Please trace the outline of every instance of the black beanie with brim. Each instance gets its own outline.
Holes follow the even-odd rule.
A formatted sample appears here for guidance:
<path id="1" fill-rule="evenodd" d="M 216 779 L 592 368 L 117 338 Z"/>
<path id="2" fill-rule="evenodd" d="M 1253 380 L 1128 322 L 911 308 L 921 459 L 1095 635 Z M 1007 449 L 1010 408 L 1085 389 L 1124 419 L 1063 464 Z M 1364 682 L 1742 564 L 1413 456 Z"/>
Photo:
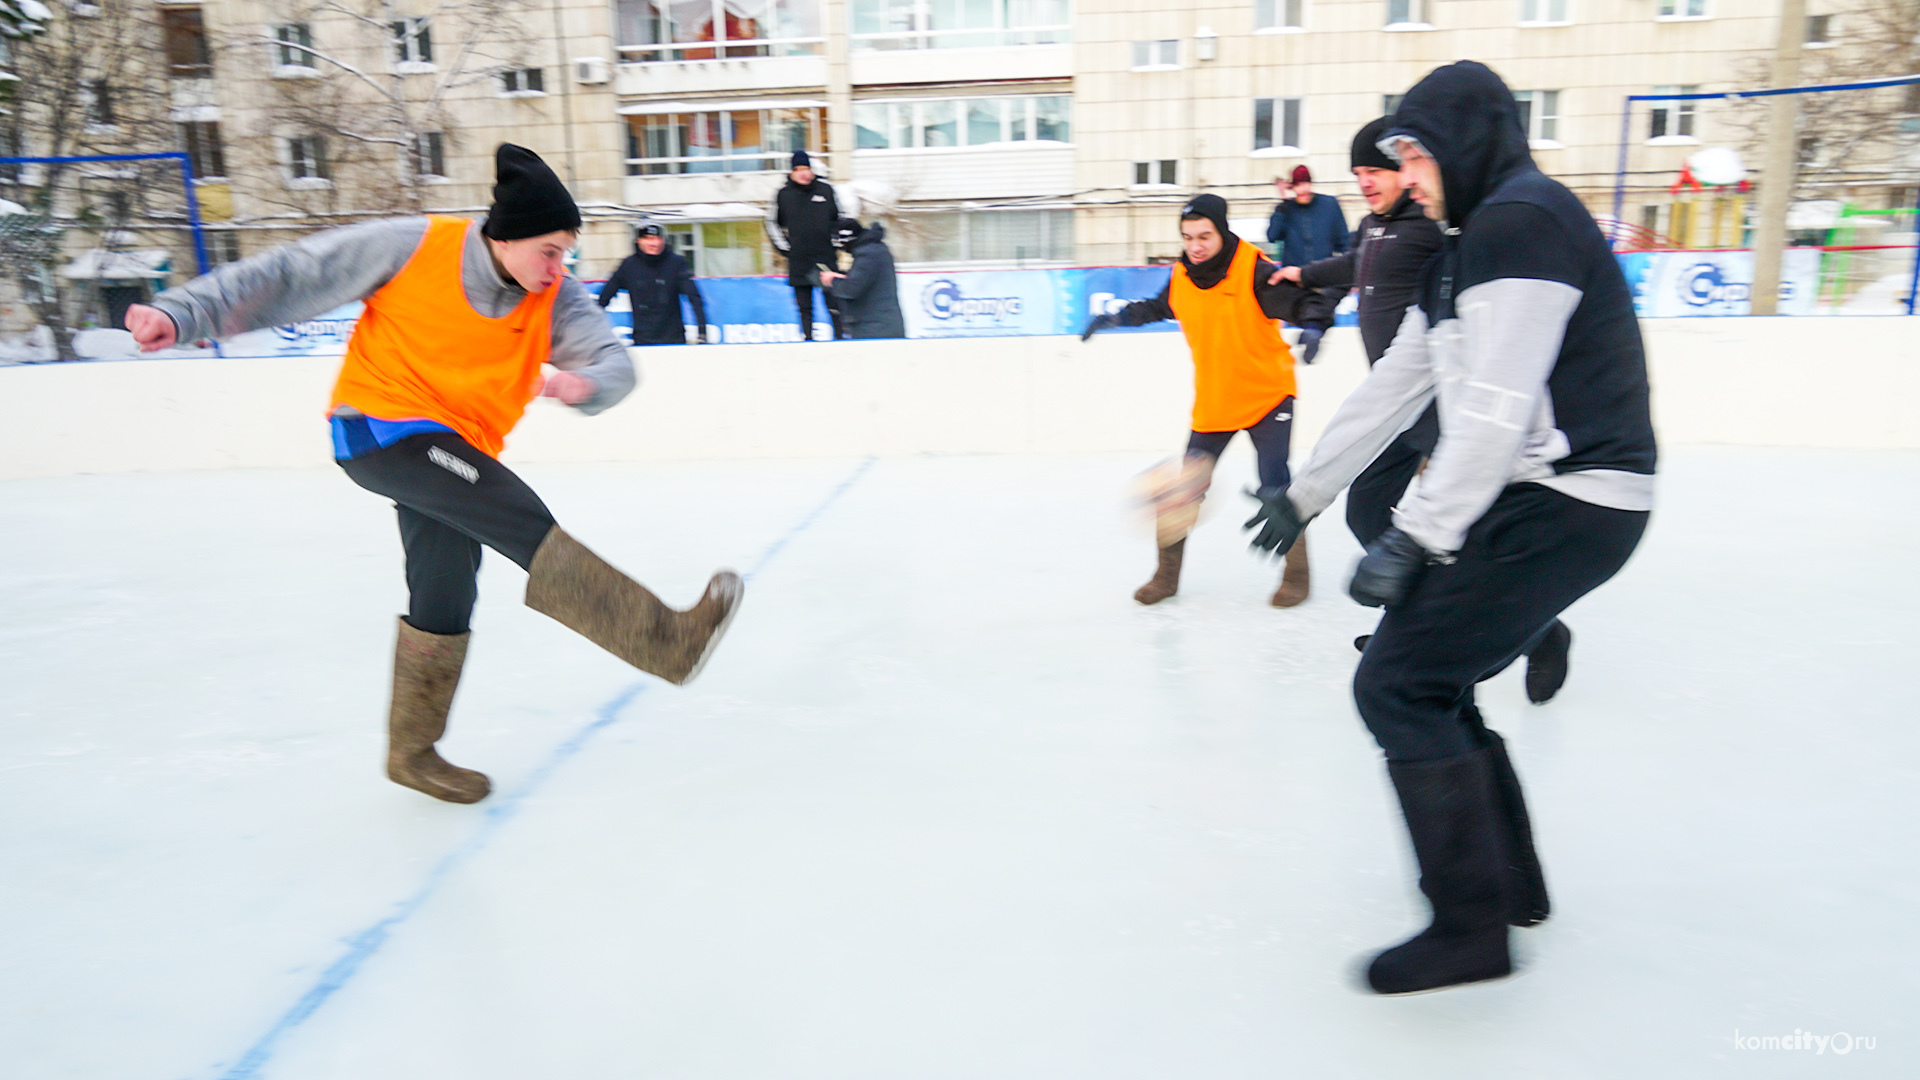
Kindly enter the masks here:
<path id="1" fill-rule="evenodd" d="M 560 231 L 578 232 L 582 225 L 582 216 L 571 195 L 548 165 L 534 151 L 512 144 L 501 144 L 496 153 L 496 183 L 493 189 L 494 200 L 482 232 L 491 239 L 503 241 L 523 239 Z"/>
<path id="2" fill-rule="evenodd" d="M 1392 116 L 1383 116 L 1364 126 L 1356 135 L 1352 143 L 1350 154 L 1350 168 L 1370 167 L 1391 171 L 1399 171 L 1400 163 L 1391 158 L 1380 149 L 1379 143 L 1385 136 Z"/>

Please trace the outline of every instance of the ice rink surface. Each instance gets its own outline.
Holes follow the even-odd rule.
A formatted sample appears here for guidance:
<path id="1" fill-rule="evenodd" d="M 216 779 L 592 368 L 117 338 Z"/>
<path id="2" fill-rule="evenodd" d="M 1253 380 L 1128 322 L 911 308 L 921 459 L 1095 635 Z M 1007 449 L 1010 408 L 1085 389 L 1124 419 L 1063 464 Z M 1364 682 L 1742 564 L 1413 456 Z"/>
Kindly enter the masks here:
<path id="1" fill-rule="evenodd" d="M 12 1080 L 584 1078 L 667 1080 L 1011 1080 L 1323 1077 L 1763 1077 L 1919 1075 L 1920 713 L 1913 694 L 1920 588 L 1920 453 L 1672 448 L 1649 537 L 1622 575 L 1574 608 L 1572 679 L 1551 705 L 1527 706 L 1516 669 L 1482 687 L 1488 722 L 1507 734 L 1529 791 L 1556 912 L 1547 925 L 1513 935 L 1524 970 L 1506 981 L 1413 998 L 1380 1000 L 1352 988 L 1353 962 L 1424 924 L 1396 805 L 1349 695 L 1353 638 L 1374 621 L 1343 594 L 1356 551 L 1335 509 L 1311 530 L 1315 596 L 1290 612 L 1266 606 L 1277 574 L 1242 547 L 1244 449 L 1235 447 L 1176 600 L 1143 610 L 1129 596 L 1153 568 L 1149 539 L 1120 509 L 1123 489 L 1151 456 L 965 457 L 524 468 L 568 530 L 679 604 L 722 564 L 753 572 L 739 620 L 703 677 L 687 690 L 648 681 L 519 603 L 523 574 L 490 552 L 469 662 L 444 752 L 494 777 L 496 796 L 475 808 L 441 804 L 385 781 L 380 764 L 401 559 L 390 508 L 329 469 L 97 476 L 1 483 L 0 764 L 0 1075 Z M 1850 1053 L 1736 1048 L 1735 1039 L 1801 1033 L 1854 1039 Z"/>

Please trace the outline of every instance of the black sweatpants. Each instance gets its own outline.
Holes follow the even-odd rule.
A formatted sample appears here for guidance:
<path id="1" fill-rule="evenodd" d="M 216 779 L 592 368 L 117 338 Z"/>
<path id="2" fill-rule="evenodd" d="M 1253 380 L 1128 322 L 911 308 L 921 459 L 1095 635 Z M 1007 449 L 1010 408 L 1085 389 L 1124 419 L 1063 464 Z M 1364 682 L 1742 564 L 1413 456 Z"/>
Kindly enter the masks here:
<path id="1" fill-rule="evenodd" d="M 798 310 L 803 339 L 809 341 L 813 340 L 814 314 L 813 296 L 815 288 L 812 284 L 794 282 L 792 285 Z M 822 298 L 828 311 L 835 340 L 843 336 L 842 326 L 843 322 L 838 300 L 830 289 L 821 288 Z"/>
<path id="2" fill-rule="evenodd" d="M 1426 458 L 1431 455 L 1438 438 L 1437 406 L 1430 405 L 1413 426 L 1396 437 L 1350 486 L 1347 492 L 1346 519 L 1352 533 L 1364 548 L 1391 526 L 1391 511 L 1404 494 Z"/>
<path id="3" fill-rule="evenodd" d="M 1400 603 L 1387 609 L 1363 654 L 1354 677 L 1354 695 L 1361 716 L 1391 763 L 1434 760 L 1472 751 L 1483 744 L 1473 686 L 1514 661 L 1559 614 L 1621 569 L 1643 534 L 1650 514 L 1595 506 L 1533 483 L 1510 485 L 1471 529 L 1453 564 L 1428 566 Z"/>
<path id="4" fill-rule="evenodd" d="M 1295 399 L 1290 394 L 1260 420 L 1245 430 L 1254 446 L 1260 487 L 1264 490 L 1284 490 L 1290 481 L 1289 458 L 1290 434 Z M 1218 460 L 1238 431 L 1202 432 L 1191 431 L 1187 451 L 1204 453 Z"/>
<path id="5" fill-rule="evenodd" d="M 437 635 L 466 633 L 477 594 L 477 577 L 483 546 L 491 547 L 523 568 L 530 568 L 535 553 L 556 521 L 533 490 L 510 470 L 451 431 L 413 435 L 362 456 L 337 462 L 352 480 L 364 488 L 394 500 L 406 559 L 406 575 L 410 596 L 407 620 L 414 628 Z"/>

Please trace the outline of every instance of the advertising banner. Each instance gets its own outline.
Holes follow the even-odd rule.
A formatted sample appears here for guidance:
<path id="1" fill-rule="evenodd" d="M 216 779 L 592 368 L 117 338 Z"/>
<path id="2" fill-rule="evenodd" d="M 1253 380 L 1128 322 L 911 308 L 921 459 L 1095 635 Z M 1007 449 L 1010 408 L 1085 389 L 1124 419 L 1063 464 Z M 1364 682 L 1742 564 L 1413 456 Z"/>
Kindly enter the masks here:
<path id="1" fill-rule="evenodd" d="M 1058 334 L 1066 285 L 1054 271 L 1035 270 L 899 273 L 898 280 L 899 298 L 909 338 L 1030 336 Z"/>
<path id="2" fill-rule="evenodd" d="M 1754 261 L 1751 251 L 1675 251 L 1624 254 L 1618 257 L 1634 293 L 1636 312 L 1642 317 L 1742 316 L 1750 314 Z M 1812 315 L 1817 297 L 1821 252 L 1817 248 L 1790 248 L 1783 253 L 1778 310 L 1781 315 Z"/>

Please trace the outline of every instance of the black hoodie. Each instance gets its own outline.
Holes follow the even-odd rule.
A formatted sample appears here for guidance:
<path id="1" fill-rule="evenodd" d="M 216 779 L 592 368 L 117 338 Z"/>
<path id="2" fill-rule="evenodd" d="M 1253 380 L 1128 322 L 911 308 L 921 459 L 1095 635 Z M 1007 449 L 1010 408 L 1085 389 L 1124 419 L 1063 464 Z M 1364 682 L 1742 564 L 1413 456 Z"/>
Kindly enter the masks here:
<path id="1" fill-rule="evenodd" d="M 1391 343 L 1408 307 L 1418 300 L 1425 266 L 1442 245 L 1438 224 L 1426 218 L 1422 208 L 1405 191 L 1384 214 L 1367 213 L 1354 230 L 1358 240 L 1352 250 L 1302 267 L 1300 284 L 1307 288 L 1359 288 L 1357 320 L 1369 365 L 1378 361 Z"/>
<path id="2" fill-rule="evenodd" d="M 1437 397 L 1441 434 L 1419 487 L 1395 510 L 1395 524 L 1432 553 L 1460 548 L 1466 532 L 1510 483 L 1533 482 L 1595 505 L 1642 512 L 1651 508 L 1656 451 L 1642 342 L 1629 288 L 1599 227 L 1573 193 L 1535 168 L 1511 93 L 1491 69 L 1468 60 L 1435 70 L 1408 92 L 1388 129 L 1387 142 L 1412 138 L 1439 164 L 1446 210 L 1443 245 L 1424 275 L 1420 298 L 1366 382 L 1343 404 L 1288 494 L 1303 515 L 1317 514 Z"/>

